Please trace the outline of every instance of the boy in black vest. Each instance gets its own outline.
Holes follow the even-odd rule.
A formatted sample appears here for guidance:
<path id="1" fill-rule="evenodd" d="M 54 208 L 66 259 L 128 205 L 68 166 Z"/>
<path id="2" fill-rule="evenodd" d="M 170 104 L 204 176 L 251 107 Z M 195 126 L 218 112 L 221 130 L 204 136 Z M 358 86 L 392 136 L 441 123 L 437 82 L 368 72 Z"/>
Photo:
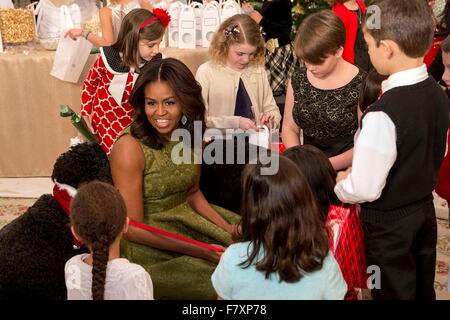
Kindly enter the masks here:
<path id="1" fill-rule="evenodd" d="M 363 30 L 372 64 L 380 74 L 390 76 L 382 84 L 382 97 L 365 111 L 359 134 L 355 135 L 355 142 L 352 169 L 339 175 L 335 191 L 340 200 L 349 203 L 361 203 L 361 215 L 364 225 L 367 265 L 379 266 L 379 275 L 373 273 L 372 295 L 374 299 L 435 299 L 434 285 L 437 235 L 437 227 L 432 195 L 437 179 L 437 174 L 445 152 L 446 133 L 449 120 L 447 98 L 443 91 L 428 74 L 423 59 L 431 44 L 434 28 L 432 16 L 426 2 L 422 0 L 374 0 L 375 13 L 367 15 Z M 377 275 L 381 281 L 377 283 Z"/>

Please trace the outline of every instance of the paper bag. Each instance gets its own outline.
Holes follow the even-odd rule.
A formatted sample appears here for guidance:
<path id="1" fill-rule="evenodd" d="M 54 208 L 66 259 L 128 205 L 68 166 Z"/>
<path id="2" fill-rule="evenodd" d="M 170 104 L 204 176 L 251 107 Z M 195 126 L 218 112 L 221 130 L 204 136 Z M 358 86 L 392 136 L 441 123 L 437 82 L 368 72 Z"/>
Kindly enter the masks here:
<path id="1" fill-rule="evenodd" d="M 83 37 L 78 37 L 75 41 L 69 37 L 66 38 L 62 37 L 59 41 L 58 47 L 56 51 L 53 66 L 50 75 L 67 82 L 77 83 L 84 67 L 87 61 L 93 45 Z"/>

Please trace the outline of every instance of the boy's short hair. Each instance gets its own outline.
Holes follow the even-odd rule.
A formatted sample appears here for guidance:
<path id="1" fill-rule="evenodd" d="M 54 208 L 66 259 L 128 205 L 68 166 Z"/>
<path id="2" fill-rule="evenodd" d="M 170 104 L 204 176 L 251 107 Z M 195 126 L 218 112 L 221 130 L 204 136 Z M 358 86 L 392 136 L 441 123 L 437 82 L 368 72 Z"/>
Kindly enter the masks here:
<path id="1" fill-rule="evenodd" d="M 318 65 L 322 64 L 329 55 L 335 54 L 340 47 L 344 47 L 346 38 L 345 26 L 338 16 L 334 14 L 331 10 L 321 10 L 321 11 L 308 15 L 301 24 L 297 32 L 294 47 L 295 53 L 298 57 L 300 59 L 308 63 Z"/>
<path id="2" fill-rule="evenodd" d="M 450 53 L 450 36 L 447 36 L 441 43 L 441 49 L 443 53 Z"/>
<path id="3" fill-rule="evenodd" d="M 365 17 L 363 23 L 366 30 L 374 39 L 377 44 L 382 40 L 389 40 L 394 41 L 407 56 L 411 58 L 417 58 L 425 56 L 431 46 L 435 27 L 430 8 L 425 0 L 373 0 L 372 5 L 377 7 L 373 16 L 369 12 Z M 367 24 L 369 19 L 377 19 L 378 12 L 380 14 L 379 19 L 379 23 L 375 23 L 373 28 Z"/>

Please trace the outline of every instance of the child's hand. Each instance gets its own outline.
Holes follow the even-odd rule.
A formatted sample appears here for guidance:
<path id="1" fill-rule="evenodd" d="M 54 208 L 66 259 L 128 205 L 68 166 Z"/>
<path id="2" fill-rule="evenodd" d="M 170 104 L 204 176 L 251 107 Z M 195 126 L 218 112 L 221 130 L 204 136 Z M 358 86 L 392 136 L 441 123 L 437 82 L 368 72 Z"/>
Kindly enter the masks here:
<path id="1" fill-rule="evenodd" d="M 256 126 L 255 122 L 248 118 L 244 117 L 240 117 L 239 122 L 239 128 L 245 131 L 251 129 L 252 129 L 256 130 Z"/>
<path id="2" fill-rule="evenodd" d="M 337 175 L 336 179 L 336 183 L 337 183 L 342 180 L 346 179 L 349 174 L 351 173 L 352 169 L 352 167 L 350 167 L 345 171 L 340 171 Z"/>
<path id="3" fill-rule="evenodd" d="M 252 4 L 248 2 L 244 2 L 242 5 L 243 12 L 247 14 L 249 14 L 254 11 L 254 8 Z"/>
<path id="4" fill-rule="evenodd" d="M 82 29 L 74 29 L 76 28 L 68 30 L 64 36 L 65 37 L 69 36 L 71 39 L 76 40 L 76 38 L 82 36 Z"/>
<path id="5" fill-rule="evenodd" d="M 260 116 L 260 124 L 263 125 L 268 125 L 266 126 L 270 129 L 274 128 L 274 116 L 272 113 L 268 113 L 266 114 L 262 113 Z"/>

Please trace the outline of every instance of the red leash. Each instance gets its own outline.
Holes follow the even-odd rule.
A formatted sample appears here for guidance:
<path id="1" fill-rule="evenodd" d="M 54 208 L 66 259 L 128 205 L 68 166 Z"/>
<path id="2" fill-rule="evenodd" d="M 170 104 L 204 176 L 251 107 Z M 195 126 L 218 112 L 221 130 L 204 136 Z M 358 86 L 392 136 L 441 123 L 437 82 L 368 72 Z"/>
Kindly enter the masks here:
<path id="1" fill-rule="evenodd" d="M 172 238 L 180 240 L 189 243 L 193 244 L 197 246 L 201 247 L 218 252 L 223 252 L 223 249 L 198 241 L 179 235 L 159 229 L 150 226 L 145 224 L 130 220 L 129 225 L 148 231 L 166 236 Z"/>

